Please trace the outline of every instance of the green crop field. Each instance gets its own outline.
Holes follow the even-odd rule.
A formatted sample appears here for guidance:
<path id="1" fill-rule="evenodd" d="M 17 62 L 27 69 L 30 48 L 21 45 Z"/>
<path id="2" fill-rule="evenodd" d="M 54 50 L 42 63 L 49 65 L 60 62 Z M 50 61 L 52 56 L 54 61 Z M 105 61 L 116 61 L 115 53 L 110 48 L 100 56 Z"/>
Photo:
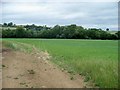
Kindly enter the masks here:
<path id="1" fill-rule="evenodd" d="M 109 88 L 117 87 L 118 85 L 118 41 L 116 40 L 88 40 L 66 39 L 3 39 L 3 41 L 9 41 L 13 43 L 15 43 L 20 42 L 18 43 L 23 43 L 34 46 L 39 50 L 47 51 L 52 57 L 52 59 L 51 61 L 56 64 L 63 68 L 67 69 L 72 75 L 72 73 L 76 73 L 82 75 L 86 77 L 85 82 L 90 81 L 94 82 L 96 86 L 98 86 L 104 88 L 108 87 Z"/>

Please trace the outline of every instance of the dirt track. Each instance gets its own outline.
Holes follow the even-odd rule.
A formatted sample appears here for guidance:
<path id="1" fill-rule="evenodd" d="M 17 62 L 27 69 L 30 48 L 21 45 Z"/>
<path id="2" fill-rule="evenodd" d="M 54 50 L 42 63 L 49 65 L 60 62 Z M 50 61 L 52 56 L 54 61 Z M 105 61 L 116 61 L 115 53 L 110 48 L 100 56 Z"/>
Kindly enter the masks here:
<path id="1" fill-rule="evenodd" d="M 47 53 L 40 52 L 42 53 L 37 53 L 29 54 L 18 51 L 13 51 L 8 49 L 4 49 L 2 53 L 3 53 L 2 60 L 3 60 L 2 64 L 3 66 L 3 70 L 2 74 L 3 74 L 2 80 L 3 78 L 3 82 L 2 84 L 3 88 L 81 88 L 85 87 L 84 79 L 79 75 L 74 75 L 75 79 L 71 80 L 70 74 L 66 72 L 61 70 L 47 59 L 49 59 L 49 57 Z"/>

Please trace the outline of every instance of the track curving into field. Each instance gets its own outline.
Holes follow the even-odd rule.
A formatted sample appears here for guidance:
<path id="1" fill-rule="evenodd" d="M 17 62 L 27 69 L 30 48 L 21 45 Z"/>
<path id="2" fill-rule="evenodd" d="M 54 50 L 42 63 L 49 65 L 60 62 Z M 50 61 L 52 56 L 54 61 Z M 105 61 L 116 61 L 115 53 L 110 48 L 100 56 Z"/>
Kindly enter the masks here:
<path id="1" fill-rule="evenodd" d="M 16 51 L 12 51 L 14 50 L 4 48 L 2 51 L 2 58 L 3 62 L 2 63 L 3 69 L 2 73 L 3 75 L 2 80 L 3 78 L 3 82 L 2 84 L 3 88 L 82 88 L 86 87 L 83 77 L 82 77 L 79 75 L 75 75 L 73 80 L 70 74 L 65 71 L 60 70 L 59 68 L 49 61 L 49 54 L 44 52 L 35 52 L 31 54 L 29 54 L 24 52 Z"/>

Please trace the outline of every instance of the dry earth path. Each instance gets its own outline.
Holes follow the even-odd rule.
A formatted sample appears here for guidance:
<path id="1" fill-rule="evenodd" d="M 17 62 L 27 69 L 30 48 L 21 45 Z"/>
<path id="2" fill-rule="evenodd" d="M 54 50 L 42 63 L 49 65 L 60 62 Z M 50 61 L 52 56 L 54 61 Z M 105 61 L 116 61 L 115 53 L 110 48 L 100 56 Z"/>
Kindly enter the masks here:
<path id="1" fill-rule="evenodd" d="M 35 52 L 31 54 L 25 53 L 26 52 L 16 51 L 12 51 L 14 50 L 4 48 L 2 51 L 2 69 L 3 67 L 2 74 L 2 81 L 3 79 L 2 86 L 4 88 L 81 88 L 86 87 L 83 77 L 82 77 L 79 75 L 75 75 L 74 78 L 76 79 L 72 79 L 70 74 L 65 71 L 60 70 L 57 66 L 52 63 L 51 62 L 49 59 L 50 57 L 48 53 L 42 52 L 38 52 L 40 53 Z"/>

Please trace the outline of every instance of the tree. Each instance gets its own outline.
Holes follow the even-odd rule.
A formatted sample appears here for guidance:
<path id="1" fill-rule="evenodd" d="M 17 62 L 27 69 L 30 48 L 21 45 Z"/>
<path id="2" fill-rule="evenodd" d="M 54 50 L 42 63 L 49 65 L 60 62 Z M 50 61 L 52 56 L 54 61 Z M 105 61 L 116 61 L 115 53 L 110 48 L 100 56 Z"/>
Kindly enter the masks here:
<path id="1" fill-rule="evenodd" d="M 16 37 L 18 38 L 22 38 L 26 37 L 26 33 L 25 29 L 21 26 L 18 26 L 16 29 Z"/>
<path id="2" fill-rule="evenodd" d="M 3 26 L 7 26 L 7 23 L 4 23 Z"/>
<path id="3" fill-rule="evenodd" d="M 15 27 L 16 25 L 17 24 L 12 25 Z"/>
<path id="4" fill-rule="evenodd" d="M 65 36 L 65 38 L 73 38 L 75 33 L 75 31 L 77 27 L 75 24 L 70 24 L 72 25 L 65 26 L 64 30 L 63 31 L 63 32 Z"/>
<path id="5" fill-rule="evenodd" d="M 80 39 L 86 39 L 87 38 L 86 29 L 85 29 L 81 26 L 77 26 L 75 30 L 75 32 L 73 38 Z"/>
<path id="6" fill-rule="evenodd" d="M 106 31 L 109 31 L 109 28 L 107 28 Z"/>
<path id="7" fill-rule="evenodd" d="M 111 38 L 111 34 L 105 31 L 101 31 L 101 34 L 100 39 L 106 40 L 104 39 L 110 39 Z"/>
<path id="8" fill-rule="evenodd" d="M 116 32 L 118 33 L 114 33 L 116 34 L 118 39 L 120 39 L 120 31 Z"/>
<path id="9" fill-rule="evenodd" d="M 12 30 L 8 28 L 9 29 L 4 30 L 3 28 L 2 33 L 2 37 L 5 38 L 14 38 L 15 36 L 15 30 Z"/>
<path id="10" fill-rule="evenodd" d="M 83 28 L 82 26 L 78 26 L 74 24 L 69 25 L 65 26 L 56 25 L 52 28 L 53 27 L 41 26 L 37 26 L 33 24 L 32 25 L 18 26 L 13 25 L 12 21 L 11 23 L 7 24 L 8 23 L 4 23 L 3 25 L 7 25 L 6 28 L 9 24 L 9 26 L 15 26 L 16 28 L 17 29 L 13 29 L 8 27 L 8 29 L 4 28 L 2 28 L 2 37 L 7 38 L 59 38 L 74 39 L 117 39 L 119 38 L 120 40 L 120 31 L 116 32 L 118 33 L 112 34 L 110 33 L 101 29 L 92 28 L 88 29 Z"/>
<path id="11" fill-rule="evenodd" d="M 59 25 L 55 25 L 52 29 L 52 33 L 54 35 L 51 37 L 56 38 L 60 38 L 58 37 L 62 34 L 61 30 L 62 31 L 60 26 Z"/>
<path id="12" fill-rule="evenodd" d="M 92 28 L 87 30 L 87 35 L 89 39 L 100 39 L 100 37 L 101 31 L 100 33 L 101 30 L 100 29 Z"/>
<path id="13" fill-rule="evenodd" d="M 9 25 L 7 26 L 13 26 L 13 23 L 11 22 L 7 24 Z"/>

